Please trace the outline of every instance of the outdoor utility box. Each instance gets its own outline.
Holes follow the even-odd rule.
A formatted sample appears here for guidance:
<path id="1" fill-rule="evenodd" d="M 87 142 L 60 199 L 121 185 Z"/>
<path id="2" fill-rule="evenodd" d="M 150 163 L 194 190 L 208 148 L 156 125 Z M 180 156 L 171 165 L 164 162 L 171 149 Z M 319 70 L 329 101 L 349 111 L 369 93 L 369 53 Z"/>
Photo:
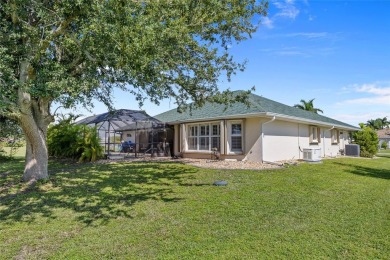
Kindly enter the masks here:
<path id="1" fill-rule="evenodd" d="M 345 146 L 345 154 L 346 156 L 350 156 L 359 157 L 360 155 L 360 146 L 357 144 L 348 144 L 346 145 Z"/>
<path id="2" fill-rule="evenodd" d="M 317 162 L 321 160 L 321 148 L 304 148 L 303 151 L 303 160 L 306 161 L 313 162 Z"/>

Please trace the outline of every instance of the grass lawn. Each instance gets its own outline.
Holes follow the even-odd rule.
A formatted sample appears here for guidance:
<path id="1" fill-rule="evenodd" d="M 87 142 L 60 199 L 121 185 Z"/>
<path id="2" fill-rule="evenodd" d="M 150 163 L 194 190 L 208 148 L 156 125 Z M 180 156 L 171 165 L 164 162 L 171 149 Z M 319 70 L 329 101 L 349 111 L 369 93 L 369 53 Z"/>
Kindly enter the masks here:
<path id="1" fill-rule="evenodd" d="M 338 159 L 326 160 L 321 164 L 303 164 L 279 170 L 260 171 L 208 170 L 172 163 L 69 164 L 52 162 L 50 166 L 51 179 L 31 187 L 19 182 L 24 163 L 20 160 L 0 163 L 0 259 L 106 259 L 110 258 L 141 259 L 340 259 L 390 259 L 390 158 L 385 157 L 376 159 Z M 210 185 L 216 180 L 228 180 L 228 186 L 218 187 Z"/>
<path id="2" fill-rule="evenodd" d="M 16 148 L 16 153 L 13 155 L 16 157 L 24 157 L 26 152 L 26 148 L 25 146 L 21 146 L 23 147 Z M 7 146 L 5 146 L 3 147 L 5 154 L 3 155 L 9 156 L 10 154 L 10 150 L 11 148 Z"/>
<path id="3" fill-rule="evenodd" d="M 381 157 L 389 157 L 390 159 L 390 149 L 382 149 L 380 150 L 379 150 L 376 156 Z"/>

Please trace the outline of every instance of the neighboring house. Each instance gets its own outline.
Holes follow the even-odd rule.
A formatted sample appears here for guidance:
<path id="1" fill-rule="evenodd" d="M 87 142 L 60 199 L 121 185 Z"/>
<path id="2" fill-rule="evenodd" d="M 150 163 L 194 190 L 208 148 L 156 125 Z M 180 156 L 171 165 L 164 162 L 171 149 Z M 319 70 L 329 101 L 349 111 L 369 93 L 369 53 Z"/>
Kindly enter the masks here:
<path id="1" fill-rule="evenodd" d="M 383 142 L 385 142 L 389 145 L 386 147 L 390 147 L 390 129 L 380 129 L 382 130 L 377 130 L 376 132 L 378 136 L 379 142 L 379 148 L 383 147 L 381 146 Z"/>
<path id="2" fill-rule="evenodd" d="M 174 154 L 190 158 L 210 158 L 214 148 L 220 152 L 221 159 L 231 159 L 268 162 L 303 158 L 303 148 L 321 148 L 321 157 L 331 157 L 339 155 L 349 141 L 349 133 L 360 129 L 353 126 L 330 118 L 289 106 L 253 94 L 249 96 L 250 108 L 242 103 L 235 103 L 229 106 L 207 103 L 201 108 L 179 113 L 174 109 L 155 116 L 156 119 L 174 126 Z"/>

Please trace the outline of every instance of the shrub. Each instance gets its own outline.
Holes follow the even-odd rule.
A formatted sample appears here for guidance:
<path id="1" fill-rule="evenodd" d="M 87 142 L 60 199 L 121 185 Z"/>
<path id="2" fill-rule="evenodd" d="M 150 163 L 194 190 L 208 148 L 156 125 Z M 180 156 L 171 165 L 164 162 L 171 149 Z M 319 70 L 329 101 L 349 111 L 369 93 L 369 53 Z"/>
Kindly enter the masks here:
<path id="1" fill-rule="evenodd" d="M 96 128 L 83 125 L 76 125 L 72 122 L 75 117 L 70 117 L 70 118 L 62 120 L 57 125 L 51 125 L 48 130 L 47 141 L 49 155 L 56 157 L 77 159 L 84 162 L 87 161 L 95 161 L 102 157 L 103 151 L 102 147 L 100 145 L 99 137 L 97 133 Z"/>
<path id="2" fill-rule="evenodd" d="M 383 141 L 381 144 L 381 148 L 386 150 L 388 148 L 388 144 L 387 141 Z"/>
<path id="3" fill-rule="evenodd" d="M 81 153 L 78 149 L 81 142 L 82 144 L 82 126 L 78 125 L 74 125 L 70 120 L 61 120 L 59 124 L 49 126 L 48 130 L 47 139 L 48 152 L 50 156 L 65 158 L 70 158 L 77 159 L 81 157 Z"/>
<path id="4" fill-rule="evenodd" d="M 89 161 L 93 162 L 102 157 L 103 153 L 103 149 L 101 145 L 100 144 L 100 139 L 98 135 L 97 128 L 95 127 L 90 127 L 84 126 L 83 131 L 83 137 L 82 141 L 79 145 L 78 151 L 82 151 L 79 161 L 86 162 L 84 161 Z"/>
<path id="5" fill-rule="evenodd" d="M 373 157 L 377 152 L 379 141 L 377 134 L 372 128 L 368 127 L 362 127 L 364 128 L 359 131 L 358 131 L 353 134 L 354 142 L 355 143 L 360 145 L 360 155 L 363 157 Z"/>

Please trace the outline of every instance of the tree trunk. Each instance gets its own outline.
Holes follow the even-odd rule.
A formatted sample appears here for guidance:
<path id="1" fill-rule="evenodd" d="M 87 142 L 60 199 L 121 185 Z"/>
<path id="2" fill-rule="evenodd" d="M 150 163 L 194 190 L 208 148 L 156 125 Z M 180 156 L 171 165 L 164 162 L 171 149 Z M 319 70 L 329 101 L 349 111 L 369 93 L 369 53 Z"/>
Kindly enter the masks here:
<path id="1" fill-rule="evenodd" d="M 44 179 L 48 178 L 48 154 L 46 142 L 46 136 L 45 131 L 38 130 L 38 132 L 34 133 L 28 129 L 23 128 L 26 139 L 26 148 L 25 167 L 23 177 L 23 181 L 28 181 L 35 180 Z M 31 129 L 36 129 L 36 127 L 32 127 Z"/>
<path id="2" fill-rule="evenodd" d="M 34 98 L 26 91 L 26 86 L 25 86 L 18 89 L 18 103 L 20 111 L 19 123 L 25 135 L 26 143 L 26 151 L 25 166 L 23 180 L 26 181 L 44 179 L 48 178 L 48 153 L 46 140 L 47 134 L 47 129 L 50 122 L 54 120 L 50 113 L 50 99 L 46 98 Z M 33 71 L 29 63 L 25 61 L 20 61 L 20 83 L 26 83 L 32 77 Z"/>

